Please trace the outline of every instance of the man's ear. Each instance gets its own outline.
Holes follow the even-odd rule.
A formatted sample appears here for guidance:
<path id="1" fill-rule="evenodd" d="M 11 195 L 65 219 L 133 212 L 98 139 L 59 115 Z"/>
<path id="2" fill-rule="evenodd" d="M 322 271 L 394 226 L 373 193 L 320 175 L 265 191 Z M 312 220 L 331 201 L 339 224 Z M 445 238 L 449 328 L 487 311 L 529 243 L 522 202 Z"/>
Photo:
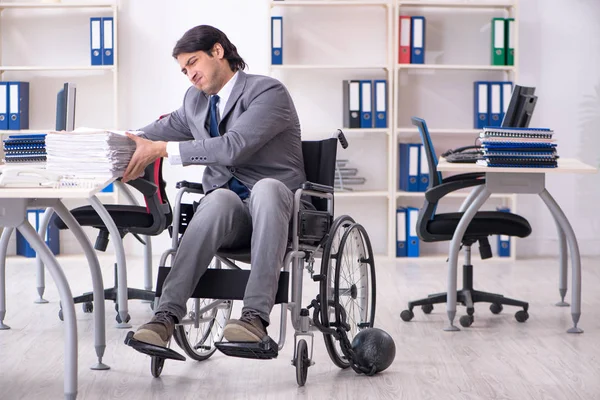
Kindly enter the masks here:
<path id="1" fill-rule="evenodd" d="M 222 59 L 224 56 L 224 50 L 221 44 L 217 42 L 217 43 L 214 44 L 212 49 L 211 50 L 211 54 L 212 56 L 217 58 L 218 59 Z"/>

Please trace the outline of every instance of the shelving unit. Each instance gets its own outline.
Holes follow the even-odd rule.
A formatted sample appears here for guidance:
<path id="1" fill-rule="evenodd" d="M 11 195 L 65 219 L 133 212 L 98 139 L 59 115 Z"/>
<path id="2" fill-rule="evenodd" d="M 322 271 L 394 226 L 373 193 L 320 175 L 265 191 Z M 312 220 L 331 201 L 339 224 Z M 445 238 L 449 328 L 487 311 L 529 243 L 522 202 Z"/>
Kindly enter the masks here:
<path id="1" fill-rule="evenodd" d="M 398 144 L 403 141 L 420 141 L 417 129 L 410 125 L 410 115 L 400 107 L 400 101 L 416 95 L 417 87 L 406 90 L 402 87 L 402 77 L 409 79 L 417 74 L 433 75 L 440 74 L 472 74 L 476 76 L 483 74 L 502 74 L 502 80 L 517 82 L 518 49 L 515 44 L 515 66 L 503 66 L 489 65 L 489 37 L 488 51 L 481 60 L 452 60 L 458 62 L 419 64 L 398 64 L 399 33 L 398 18 L 403 12 L 409 15 L 426 15 L 430 13 L 449 12 L 448 18 L 464 12 L 501 12 L 507 17 L 517 18 L 517 0 L 435 0 L 340 1 L 336 0 L 308 1 L 276 0 L 270 2 L 270 15 L 283 15 L 284 59 L 282 65 L 270 65 L 269 73 L 286 84 L 298 74 L 315 74 L 308 76 L 325 79 L 339 71 L 348 76 L 359 76 L 361 70 L 366 74 L 385 74 L 388 84 L 388 129 L 343 129 L 351 143 L 376 143 L 377 149 L 381 148 L 380 156 L 385 158 L 385 182 L 376 187 L 348 192 L 336 192 L 336 208 L 354 204 L 358 209 L 358 219 L 362 222 L 376 215 L 375 228 L 366 227 L 371 237 L 383 237 L 384 243 L 373 243 L 378 256 L 391 259 L 395 258 L 396 218 L 396 208 L 404 201 L 421 206 L 424 192 L 405 192 L 398 189 Z M 352 53 L 357 57 L 341 62 L 318 59 L 302 63 L 306 58 L 310 58 L 309 50 L 303 56 L 298 56 L 286 64 L 286 55 L 297 46 L 302 48 L 304 36 L 320 36 L 311 30 L 313 26 L 302 30 L 307 35 L 292 35 L 294 43 L 285 44 L 287 24 L 292 23 L 304 13 L 325 13 L 328 7 L 345 12 L 360 13 L 362 9 L 385 8 L 385 14 L 376 21 L 386 25 L 385 44 L 374 57 L 361 54 L 361 50 L 370 41 L 366 39 L 360 43 L 361 48 Z M 469 145 L 479 130 L 472 129 L 472 118 L 467 121 L 442 124 L 428 124 L 435 144 L 437 139 L 451 142 L 452 146 L 437 148 L 438 155 L 448 148 Z M 516 195 L 506 195 L 492 195 L 491 201 L 510 207 L 516 213 Z M 303 130 L 303 138 L 309 137 L 316 132 L 332 132 L 342 127 L 340 114 L 337 124 Z M 290 90 L 295 101 L 314 95 L 304 84 Z M 363 160 L 349 159 L 358 165 L 361 173 L 369 168 L 376 168 L 371 165 L 384 162 L 380 159 Z M 432 255 L 422 251 L 420 259 L 445 260 L 445 252 L 439 251 Z M 468 195 L 468 190 L 450 194 L 447 198 L 458 203 Z M 338 25 L 343 18 L 331 19 L 331 31 L 338 29 L 346 34 Z M 513 259 L 516 251 L 515 241 L 511 240 L 511 257 L 506 259 Z M 515 43 L 518 43 L 518 22 L 515 26 Z M 339 92 L 341 105 L 341 79 L 336 77 L 339 82 Z M 360 215 L 361 210 L 373 213 L 366 216 Z M 468 97 L 472 98 L 472 87 L 468 87 Z M 370 14 L 361 22 L 370 23 Z M 332 43 L 324 48 L 337 50 Z M 319 16 L 321 22 L 328 23 L 323 16 Z M 318 21 L 314 22 L 314 29 L 318 31 Z M 305 115 L 298 109 L 301 121 Z M 426 46 L 426 61 L 430 58 Z M 385 139 L 385 151 L 380 144 Z M 349 158 L 339 153 L 338 158 Z M 329 87 L 320 89 L 325 93 Z M 326 43 L 328 38 L 321 38 Z"/>
<path id="2" fill-rule="evenodd" d="M 112 125 L 105 128 L 115 128 L 119 127 L 118 82 L 118 52 L 116 48 L 118 41 L 118 3 L 114 1 L 93 1 L 59 2 L 61 3 L 27 2 L 8 3 L 0 1 L 0 80 L 14 80 L 32 81 L 30 91 L 30 130 L 0 130 L 0 135 L 14 135 L 40 133 L 46 133 L 55 130 L 54 118 L 56 103 L 55 93 L 61 88 L 40 87 L 48 80 L 71 81 L 75 78 L 96 80 L 95 75 L 104 76 L 111 73 L 112 96 L 108 96 L 113 104 L 105 106 L 106 110 L 110 109 L 111 118 L 97 115 L 96 120 L 112 121 Z M 12 21 L 18 21 L 19 18 L 38 18 L 44 24 L 59 19 L 69 21 L 79 18 L 77 27 L 72 29 L 78 29 L 77 36 L 83 38 L 79 48 L 70 50 L 65 46 L 56 46 L 56 51 L 67 54 L 65 65 L 59 65 L 62 57 L 58 55 L 52 59 L 41 56 L 42 64 L 23 62 L 20 52 L 12 50 L 12 55 L 7 56 L 6 51 L 14 37 L 9 30 Z M 89 31 L 89 14 L 96 11 L 103 16 L 111 16 L 113 20 L 114 65 L 90 66 Z M 81 100 L 87 89 L 88 93 L 97 89 L 88 89 L 86 85 L 77 83 L 76 125 L 85 124 L 90 114 L 80 107 Z M 117 190 L 111 193 L 101 193 L 100 199 L 116 203 L 118 197 Z M 34 43 L 26 51 L 34 53 L 41 44 Z M 42 28 L 38 28 L 43 36 L 54 37 L 54 31 L 41 32 Z M 81 51 L 87 51 L 83 54 L 72 54 Z M 4 75 L 10 74 L 9 79 Z M 84 30 L 78 30 L 85 26 Z M 43 95 L 43 101 L 39 98 Z M 59 33 L 65 35 L 64 31 Z M 81 22 L 85 18 L 85 23 Z"/>

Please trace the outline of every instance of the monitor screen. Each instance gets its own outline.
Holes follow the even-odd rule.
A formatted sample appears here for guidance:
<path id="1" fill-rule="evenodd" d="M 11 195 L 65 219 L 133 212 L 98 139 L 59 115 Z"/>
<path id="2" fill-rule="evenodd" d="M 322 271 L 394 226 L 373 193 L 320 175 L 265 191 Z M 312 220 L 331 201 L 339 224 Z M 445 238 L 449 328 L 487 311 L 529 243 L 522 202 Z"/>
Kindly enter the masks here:
<path id="1" fill-rule="evenodd" d="M 71 131 L 75 129 L 75 117 L 76 95 L 76 84 L 66 82 L 57 95 L 56 118 L 56 131 Z"/>
<path id="2" fill-rule="evenodd" d="M 517 127 L 524 128 L 528 127 L 537 101 L 537 96 L 534 95 L 535 91 L 535 87 L 528 87 L 515 85 L 512 94 L 509 105 L 502 122 L 501 127 Z"/>

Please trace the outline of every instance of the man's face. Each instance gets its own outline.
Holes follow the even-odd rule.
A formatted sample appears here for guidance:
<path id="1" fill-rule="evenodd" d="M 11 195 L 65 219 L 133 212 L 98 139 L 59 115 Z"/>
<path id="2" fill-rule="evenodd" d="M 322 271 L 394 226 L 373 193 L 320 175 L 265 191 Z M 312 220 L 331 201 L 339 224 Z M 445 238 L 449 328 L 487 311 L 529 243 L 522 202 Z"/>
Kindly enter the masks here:
<path id="1" fill-rule="evenodd" d="M 195 87 L 209 95 L 215 94 L 223 87 L 223 60 L 223 49 L 219 44 L 216 44 L 211 51 L 212 57 L 203 51 L 199 51 L 191 53 L 183 53 L 176 57 L 182 71 L 188 78 Z"/>

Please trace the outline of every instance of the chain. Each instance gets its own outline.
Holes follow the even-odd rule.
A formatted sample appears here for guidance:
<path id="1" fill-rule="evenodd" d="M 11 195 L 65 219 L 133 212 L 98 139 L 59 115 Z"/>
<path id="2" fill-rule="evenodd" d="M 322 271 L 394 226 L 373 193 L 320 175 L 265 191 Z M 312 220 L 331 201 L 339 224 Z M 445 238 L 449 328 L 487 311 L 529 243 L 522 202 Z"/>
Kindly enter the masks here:
<path id="1" fill-rule="evenodd" d="M 368 376 L 372 376 L 377 372 L 375 366 L 371 366 L 371 368 L 361 366 L 355 363 L 356 356 L 348 337 L 347 332 L 350 328 L 346 322 L 346 313 L 342 306 L 339 303 L 334 305 L 342 320 L 335 322 L 336 329 L 325 327 L 320 320 L 321 303 L 319 294 L 316 299 L 312 300 L 310 305 L 306 308 L 314 308 L 313 315 L 313 321 L 315 325 L 321 332 L 332 335 L 335 339 L 339 341 L 342 352 L 347 359 L 348 359 L 353 370 L 359 374 L 363 373 Z"/>

